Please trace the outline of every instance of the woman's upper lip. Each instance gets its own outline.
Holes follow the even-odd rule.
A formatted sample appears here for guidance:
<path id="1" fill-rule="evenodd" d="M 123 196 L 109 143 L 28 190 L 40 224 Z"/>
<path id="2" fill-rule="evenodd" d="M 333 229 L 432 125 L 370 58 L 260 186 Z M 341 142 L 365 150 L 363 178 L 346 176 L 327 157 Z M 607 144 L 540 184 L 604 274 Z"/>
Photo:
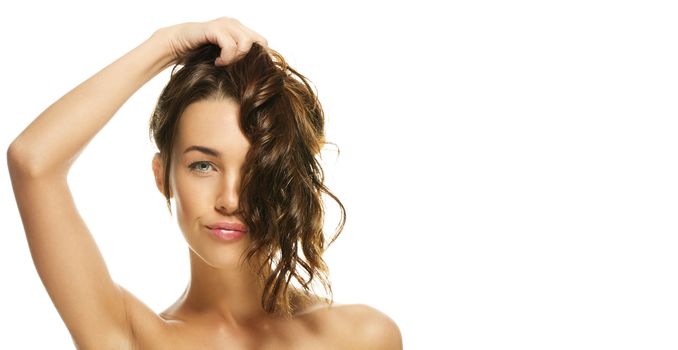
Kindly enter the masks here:
<path id="1" fill-rule="evenodd" d="M 231 222 L 219 222 L 206 226 L 210 229 L 217 229 L 234 230 L 238 231 L 247 232 L 247 227 L 244 225 L 239 223 Z"/>

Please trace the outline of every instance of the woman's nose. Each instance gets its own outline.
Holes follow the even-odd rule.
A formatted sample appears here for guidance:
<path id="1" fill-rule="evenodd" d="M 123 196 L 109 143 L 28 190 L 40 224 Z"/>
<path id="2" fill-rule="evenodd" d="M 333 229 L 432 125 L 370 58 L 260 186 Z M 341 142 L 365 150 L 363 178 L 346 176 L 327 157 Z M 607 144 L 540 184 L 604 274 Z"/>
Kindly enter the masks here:
<path id="1" fill-rule="evenodd" d="M 222 185 L 217 197 L 215 205 L 217 210 L 225 214 L 229 214 L 231 215 L 237 211 L 239 203 L 238 182 L 236 178 L 232 176 L 222 182 Z"/>

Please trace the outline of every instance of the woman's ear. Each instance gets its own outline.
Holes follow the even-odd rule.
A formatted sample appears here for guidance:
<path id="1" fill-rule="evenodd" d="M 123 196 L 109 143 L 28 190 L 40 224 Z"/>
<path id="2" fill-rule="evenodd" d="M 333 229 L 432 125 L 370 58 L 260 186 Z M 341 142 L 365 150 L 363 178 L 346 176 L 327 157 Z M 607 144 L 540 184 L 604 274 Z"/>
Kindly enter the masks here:
<path id="1" fill-rule="evenodd" d="M 161 194 L 164 196 L 164 168 L 161 160 L 160 153 L 156 152 L 152 160 L 152 167 L 155 179 L 156 185 Z M 170 187 L 170 199 L 173 195 L 171 188 Z"/>

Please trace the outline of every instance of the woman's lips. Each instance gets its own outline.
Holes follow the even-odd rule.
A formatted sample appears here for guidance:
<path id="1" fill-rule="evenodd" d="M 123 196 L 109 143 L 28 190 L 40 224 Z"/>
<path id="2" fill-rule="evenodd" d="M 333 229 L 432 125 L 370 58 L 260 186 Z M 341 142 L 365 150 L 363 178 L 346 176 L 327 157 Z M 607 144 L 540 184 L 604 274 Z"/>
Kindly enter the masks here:
<path id="1" fill-rule="evenodd" d="M 210 229 L 211 234 L 217 238 L 221 240 L 230 241 L 230 240 L 234 240 L 243 236 L 247 233 L 243 231 L 233 230 L 228 230 L 220 229 L 216 228 L 218 229 Z"/>
<path id="2" fill-rule="evenodd" d="M 219 229 L 228 230 L 241 231 L 246 232 L 248 228 L 244 225 L 239 223 L 233 222 L 218 222 L 207 226 L 208 229 Z"/>

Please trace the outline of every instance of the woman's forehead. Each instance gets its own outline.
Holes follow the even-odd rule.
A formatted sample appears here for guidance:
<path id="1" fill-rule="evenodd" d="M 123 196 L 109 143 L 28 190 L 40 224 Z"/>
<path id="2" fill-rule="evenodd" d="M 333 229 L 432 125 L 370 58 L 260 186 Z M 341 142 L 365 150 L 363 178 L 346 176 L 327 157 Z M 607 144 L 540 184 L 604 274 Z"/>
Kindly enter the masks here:
<path id="1" fill-rule="evenodd" d="M 230 151 L 245 150 L 249 148 L 249 141 L 240 128 L 240 109 L 238 104 L 231 100 L 202 100 L 190 104 L 184 111 L 179 121 L 177 140 L 176 144 L 181 148 L 179 151 L 183 153 L 185 148 L 195 145 L 209 147 L 217 150 Z"/>

